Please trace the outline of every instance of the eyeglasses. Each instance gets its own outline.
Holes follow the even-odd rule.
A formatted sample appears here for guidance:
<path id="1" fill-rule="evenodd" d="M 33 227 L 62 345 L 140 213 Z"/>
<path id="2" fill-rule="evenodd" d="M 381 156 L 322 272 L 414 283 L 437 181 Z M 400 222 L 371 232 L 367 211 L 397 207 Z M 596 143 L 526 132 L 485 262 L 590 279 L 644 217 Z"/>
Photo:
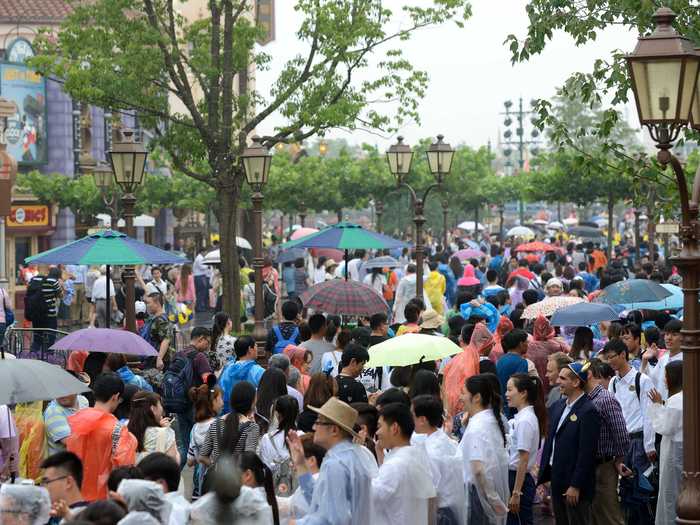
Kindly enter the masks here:
<path id="1" fill-rule="evenodd" d="M 40 485 L 45 487 L 54 482 L 59 481 L 65 479 L 69 477 L 68 475 L 63 475 L 65 476 L 60 476 L 52 479 L 44 478 L 43 477 L 40 481 Z"/>

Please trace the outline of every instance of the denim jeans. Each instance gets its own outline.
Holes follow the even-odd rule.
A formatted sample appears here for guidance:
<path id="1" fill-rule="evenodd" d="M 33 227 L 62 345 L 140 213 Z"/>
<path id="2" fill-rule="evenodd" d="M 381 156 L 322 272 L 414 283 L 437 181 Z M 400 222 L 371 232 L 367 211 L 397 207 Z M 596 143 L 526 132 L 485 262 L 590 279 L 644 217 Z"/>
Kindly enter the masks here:
<path id="1" fill-rule="evenodd" d="M 176 423 L 175 427 L 177 447 L 180 454 L 180 468 L 182 469 L 186 464 L 188 448 L 189 448 L 191 432 L 194 424 L 192 410 L 187 411 L 189 412 L 176 413 Z"/>
<path id="2" fill-rule="evenodd" d="M 34 332 L 31 348 L 31 352 L 39 354 L 42 353 L 47 353 L 49 348 L 55 342 L 56 336 L 55 332 L 41 330 Z M 55 330 L 57 329 L 57 317 L 46 317 L 41 322 L 33 323 L 33 327 L 38 329 L 43 328 Z"/>
<path id="3" fill-rule="evenodd" d="M 196 302 L 195 305 L 195 311 L 201 312 L 209 309 L 208 305 L 209 303 L 208 297 L 209 281 L 207 275 L 199 275 L 194 277 Z"/>

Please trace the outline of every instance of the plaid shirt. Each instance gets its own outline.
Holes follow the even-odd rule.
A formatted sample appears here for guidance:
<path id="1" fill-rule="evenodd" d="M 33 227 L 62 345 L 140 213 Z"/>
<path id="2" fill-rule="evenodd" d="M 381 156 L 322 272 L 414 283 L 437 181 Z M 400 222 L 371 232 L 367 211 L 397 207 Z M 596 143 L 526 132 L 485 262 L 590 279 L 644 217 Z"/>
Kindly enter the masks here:
<path id="1" fill-rule="evenodd" d="M 611 393 L 598 384 L 588 395 L 591 401 L 600 415 L 601 421 L 600 433 L 597 450 L 597 454 L 598 458 L 618 457 L 623 457 L 627 452 L 630 443 L 625 421 L 620 404 Z"/>

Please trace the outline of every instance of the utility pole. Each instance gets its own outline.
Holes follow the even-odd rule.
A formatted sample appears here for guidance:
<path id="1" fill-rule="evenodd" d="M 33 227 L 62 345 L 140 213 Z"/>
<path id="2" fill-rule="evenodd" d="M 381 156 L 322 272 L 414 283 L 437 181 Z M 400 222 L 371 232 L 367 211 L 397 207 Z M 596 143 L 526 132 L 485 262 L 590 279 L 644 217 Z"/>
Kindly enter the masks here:
<path id="1" fill-rule="evenodd" d="M 527 149 L 530 148 L 530 153 L 535 156 L 538 152 L 538 147 L 541 141 L 538 139 L 539 131 L 531 122 L 528 127 L 529 131 L 529 137 L 526 141 L 525 127 L 526 123 L 526 118 L 535 114 L 533 111 L 525 111 L 523 108 L 523 100 L 520 96 L 517 110 L 512 111 L 513 102 L 509 100 L 503 103 L 506 111 L 500 114 L 505 115 L 504 124 L 506 128 L 503 134 L 503 152 L 506 157 L 506 168 L 513 168 L 513 163 L 510 158 L 514 150 L 518 153 L 517 163 L 518 167 L 518 176 L 524 172 Z M 522 198 L 519 198 L 519 217 L 521 225 L 524 221 L 524 204 Z M 512 125 L 516 124 L 515 131 L 515 136 L 514 138 Z M 535 102 L 533 99 L 530 106 L 534 106 Z"/>

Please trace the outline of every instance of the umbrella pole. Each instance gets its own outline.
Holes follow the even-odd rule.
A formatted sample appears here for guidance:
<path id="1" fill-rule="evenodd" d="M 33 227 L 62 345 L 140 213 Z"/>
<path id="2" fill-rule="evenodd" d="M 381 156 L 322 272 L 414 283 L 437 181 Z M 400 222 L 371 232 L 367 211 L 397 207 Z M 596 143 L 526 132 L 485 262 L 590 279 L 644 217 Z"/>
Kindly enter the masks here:
<path id="1" fill-rule="evenodd" d="M 110 265 L 106 265 L 106 328 L 108 329 L 110 328 L 111 316 L 110 290 Z"/>
<path id="2" fill-rule="evenodd" d="M 344 267 L 345 279 L 347 282 L 348 278 L 348 266 L 349 258 L 348 249 L 345 249 L 344 251 L 344 255 L 345 269 Z"/>

